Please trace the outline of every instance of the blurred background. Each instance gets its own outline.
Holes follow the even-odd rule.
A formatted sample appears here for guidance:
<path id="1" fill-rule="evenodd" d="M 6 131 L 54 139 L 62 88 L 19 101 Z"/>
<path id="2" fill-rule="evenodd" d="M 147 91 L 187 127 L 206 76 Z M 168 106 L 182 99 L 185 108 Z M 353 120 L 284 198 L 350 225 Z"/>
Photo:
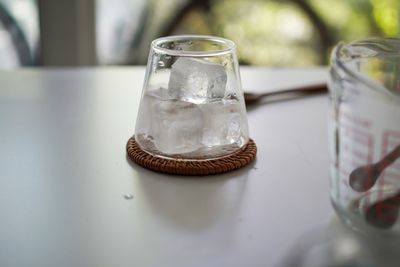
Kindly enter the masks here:
<path id="1" fill-rule="evenodd" d="M 0 69 L 9 69 L 25 66 L 68 66 L 91 65 L 138 65 L 146 63 L 150 41 L 161 36 L 177 34 L 201 34 L 216 35 L 228 38 L 236 42 L 238 46 L 238 56 L 241 64 L 280 67 L 314 66 L 327 64 L 332 47 L 340 40 L 349 41 L 370 36 L 399 36 L 400 22 L 400 0 L 395 0 L 0 0 Z"/>

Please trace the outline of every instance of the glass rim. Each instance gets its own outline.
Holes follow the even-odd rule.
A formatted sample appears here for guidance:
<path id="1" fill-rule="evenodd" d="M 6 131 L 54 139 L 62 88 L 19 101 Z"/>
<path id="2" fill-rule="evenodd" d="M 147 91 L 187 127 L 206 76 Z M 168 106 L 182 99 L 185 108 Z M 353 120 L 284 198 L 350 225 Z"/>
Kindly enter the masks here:
<path id="1" fill-rule="evenodd" d="M 233 52 L 237 48 L 234 42 L 228 39 L 220 37 L 208 35 L 174 35 L 172 36 L 161 37 L 152 41 L 151 46 L 152 49 L 157 52 L 174 56 L 199 57 L 209 57 L 225 55 Z M 208 51 L 195 51 L 177 50 L 161 47 L 160 45 L 166 42 L 171 41 L 176 41 L 178 40 L 205 40 L 217 43 L 226 45 L 226 48 L 210 50 Z"/>
<path id="2" fill-rule="evenodd" d="M 346 67 L 345 61 L 341 54 L 343 50 L 347 47 L 364 46 L 369 43 L 369 44 L 373 44 L 379 42 L 385 42 L 394 41 L 400 43 L 400 38 L 392 37 L 386 37 L 382 38 L 376 37 L 372 37 L 374 38 L 369 38 L 357 40 L 349 43 L 346 43 L 342 41 L 337 44 L 334 48 L 332 54 L 332 67 L 337 67 L 344 71 L 348 75 L 357 81 L 371 88 L 381 87 L 386 88 L 382 85 L 374 82 L 362 76 L 359 72 L 351 70 L 347 65 Z M 350 61 L 361 58 L 372 58 L 378 54 L 377 52 L 366 56 L 358 55 L 352 55 Z M 394 94 L 391 92 L 387 92 L 389 93 L 398 97 L 399 96 Z M 395 55 L 396 54 L 395 50 L 391 52 Z M 397 54 L 400 54 L 400 51 L 397 50 Z"/>

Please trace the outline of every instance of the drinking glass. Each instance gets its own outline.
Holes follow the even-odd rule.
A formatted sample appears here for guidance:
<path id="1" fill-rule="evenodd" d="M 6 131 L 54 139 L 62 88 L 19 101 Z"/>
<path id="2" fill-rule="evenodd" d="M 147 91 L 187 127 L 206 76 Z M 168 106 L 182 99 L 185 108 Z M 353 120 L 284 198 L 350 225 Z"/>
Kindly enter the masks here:
<path id="1" fill-rule="evenodd" d="M 196 160 L 220 158 L 230 155 L 245 146 L 249 139 L 247 119 L 236 54 L 235 45 L 232 41 L 218 37 L 187 35 L 164 37 L 152 41 L 135 131 L 135 139 L 141 149 L 155 156 L 166 158 Z"/>
<path id="2" fill-rule="evenodd" d="M 397 244 L 400 236 L 400 220 L 399 216 L 400 196 L 400 39 L 380 38 L 372 38 L 347 44 L 341 43 L 335 48 L 332 54 L 329 85 L 332 106 L 330 134 L 331 146 L 331 189 L 330 194 L 333 205 L 342 220 L 348 225 L 359 232 L 392 238 Z"/>

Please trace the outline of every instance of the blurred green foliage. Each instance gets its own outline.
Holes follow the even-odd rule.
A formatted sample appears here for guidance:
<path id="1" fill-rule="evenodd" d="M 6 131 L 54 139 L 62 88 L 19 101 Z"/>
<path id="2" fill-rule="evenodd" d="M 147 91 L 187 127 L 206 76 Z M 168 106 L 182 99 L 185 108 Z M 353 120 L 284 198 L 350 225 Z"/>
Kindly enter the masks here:
<path id="1" fill-rule="evenodd" d="M 330 52 L 334 45 L 341 40 L 346 42 L 372 36 L 399 36 L 400 18 L 400 0 L 264 0 L 209 0 L 210 5 L 209 9 L 195 9 L 188 13 L 180 25 L 179 32 L 198 34 L 210 34 L 222 36 L 231 39 L 237 43 L 239 60 L 243 64 L 277 66 L 307 66 L 327 64 Z"/>

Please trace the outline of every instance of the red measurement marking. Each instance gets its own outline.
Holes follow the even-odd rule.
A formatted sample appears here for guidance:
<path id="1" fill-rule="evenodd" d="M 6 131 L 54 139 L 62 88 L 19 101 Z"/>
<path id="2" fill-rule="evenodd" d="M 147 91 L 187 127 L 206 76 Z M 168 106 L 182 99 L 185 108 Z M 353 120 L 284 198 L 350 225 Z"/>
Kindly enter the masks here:
<path id="1" fill-rule="evenodd" d="M 351 171 L 361 166 L 363 166 L 369 164 L 368 160 L 368 156 L 366 156 L 365 160 L 359 160 L 356 158 L 350 156 L 352 155 L 349 155 L 343 154 L 341 158 L 341 165 L 345 167 L 345 169 L 351 169 Z"/>
<path id="2" fill-rule="evenodd" d="M 352 139 L 352 142 L 356 143 L 362 146 L 367 146 L 368 144 L 368 139 L 367 137 L 363 137 L 359 135 L 355 134 L 354 133 L 349 131 L 345 131 L 344 134 L 344 136 L 350 139 Z"/>
<path id="3" fill-rule="evenodd" d="M 345 186 L 346 190 L 352 191 L 349 184 L 349 177 L 352 172 L 359 167 L 367 165 L 372 163 L 373 149 L 373 142 L 374 144 L 373 136 L 370 132 L 372 123 L 366 119 L 355 116 L 345 112 L 340 112 L 338 116 L 338 128 L 341 135 L 339 140 L 340 144 L 340 152 L 339 173 L 341 177 L 341 183 Z M 344 196 L 349 193 L 348 191 Z"/>
<path id="4" fill-rule="evenodd" d="M 400 180 L 400 172 L 397 170 L 386 170 L 385 175 L 388 178 L 393 178 L 397 180 Z"/>
<path id="5" fill-rule="evenodd" d="M 346 130 L 354 133 L 358 135 L 366 137 L 370 136 L 370 135 L 367 129 L 358 128 L 356 125 L 345 122 L 341 122 L 339 123 L 339 127 L 340 129 L 344 129 Z"/>
<path id="6" fill-rule="evenodd" d="M 357 128 L 370 129 L 372 124 L 368 119 L 359 117 L 349 113 L 342 111 L 340 111 L 339 114 L 339 121 L 342 122 L 347 122 L 351 124 L 352 125 L 357 126 Z"/>
<path id="7" fill-rule="evenodd" d="M 357 168 L 364 165 L 369 164 L 365 162 L 368 162 L 368 157 L 367 155 L 367 160 L 365 161 L 355 161 L 353 157 L 353 160 L 351 161 L 350 162 L 351 165 L 350 165 L 352 169 Z"/>
<path id="8" fill-rule="evenodd" d="M 399 159 L 393 163 L 391 167 L 393 167 L 395 169 L 399 169 L 400 167 L 400 160 Z"/>
<path id="9" fill-rule="evenodd" d="M 380 219 L 379 220 L 384 222 L 385 221 L 391 222 L 397 219 L 397 213 L 395 212 L 398 208 L 399 196 L 392 197 L 394 198 L 384 200 L 380 200 L 381 202 L 375 206 L 375 216 Z"/>
<path id="10" fill-rule="evenodd" d="M 384 133 L 388 135 L 388 137 L 393 138 L 398 138 L 400 141 L 400 132 L 396 131 L 388 130 Z"/>
<path id="11" fill-rule="evenodd" d="M 374 150 L 373 145 L 373 141 L 372 136 L 369 140 L 368 146 L 369 148 L 370 153 L 368 153 L 368 158 L 367 160 L 368 164 L 372 164 L 373 162 L 373 156 Z M 366 204 L 369 205 L 370 201 L 370 194 L 366 199 Z"/>
<path id="12" fill-rule="evenodd" d="M 355 148 L 350 147 L 346 145 L 343 146 L 343 147 L 345 151 L 349 152 L 350 154 L 356 158 L 357 158 L 364 162 L 367 161 L 368 155 L 368 154 L 359 150 Z"/>
<path id="13" fill-rule="evenodd" d="M 384 132 L 383 137 L 382 143 L 381 158 L 384 158 L 389 153 L 397 146 L 400 144 L 400 132 L 393 131 L 389 130 L 388 130 Z M 380 199 L 382 198 L 384 193 L 383 192 L 385 185 L 385 181 L 391 178 L 399 178 L 400 174 L 400 167 L 398 163 L 393 163 L 392 165 L 387 168 L 387 170 L 384 170 L 380 177 L 378 181 L 378 198 Z M 390 170 L 390 172 L 387 171 Z M 392 172 L 395 171 L 395 173 Z"/>
<path id="14" fill-rule="evenodd" d="M 353 126 L 344 124 L 339 126 L 345 136 L 350 138 L 351 140 L 364 146 L 369 144 L 369 139 L 372 139 L 372 137 L 369 133 L 359 129 L 353 127 Z"/>
<path id="15" fill-rule="evenodd" d="M 389 150 L 391 150 L 398 146 L 399 144 L 400 146 L 400 140 L 396 141 L 393 140 L 395 139 L 390 139 L 388 144 L 388 148 L 392 148 Z"/>

